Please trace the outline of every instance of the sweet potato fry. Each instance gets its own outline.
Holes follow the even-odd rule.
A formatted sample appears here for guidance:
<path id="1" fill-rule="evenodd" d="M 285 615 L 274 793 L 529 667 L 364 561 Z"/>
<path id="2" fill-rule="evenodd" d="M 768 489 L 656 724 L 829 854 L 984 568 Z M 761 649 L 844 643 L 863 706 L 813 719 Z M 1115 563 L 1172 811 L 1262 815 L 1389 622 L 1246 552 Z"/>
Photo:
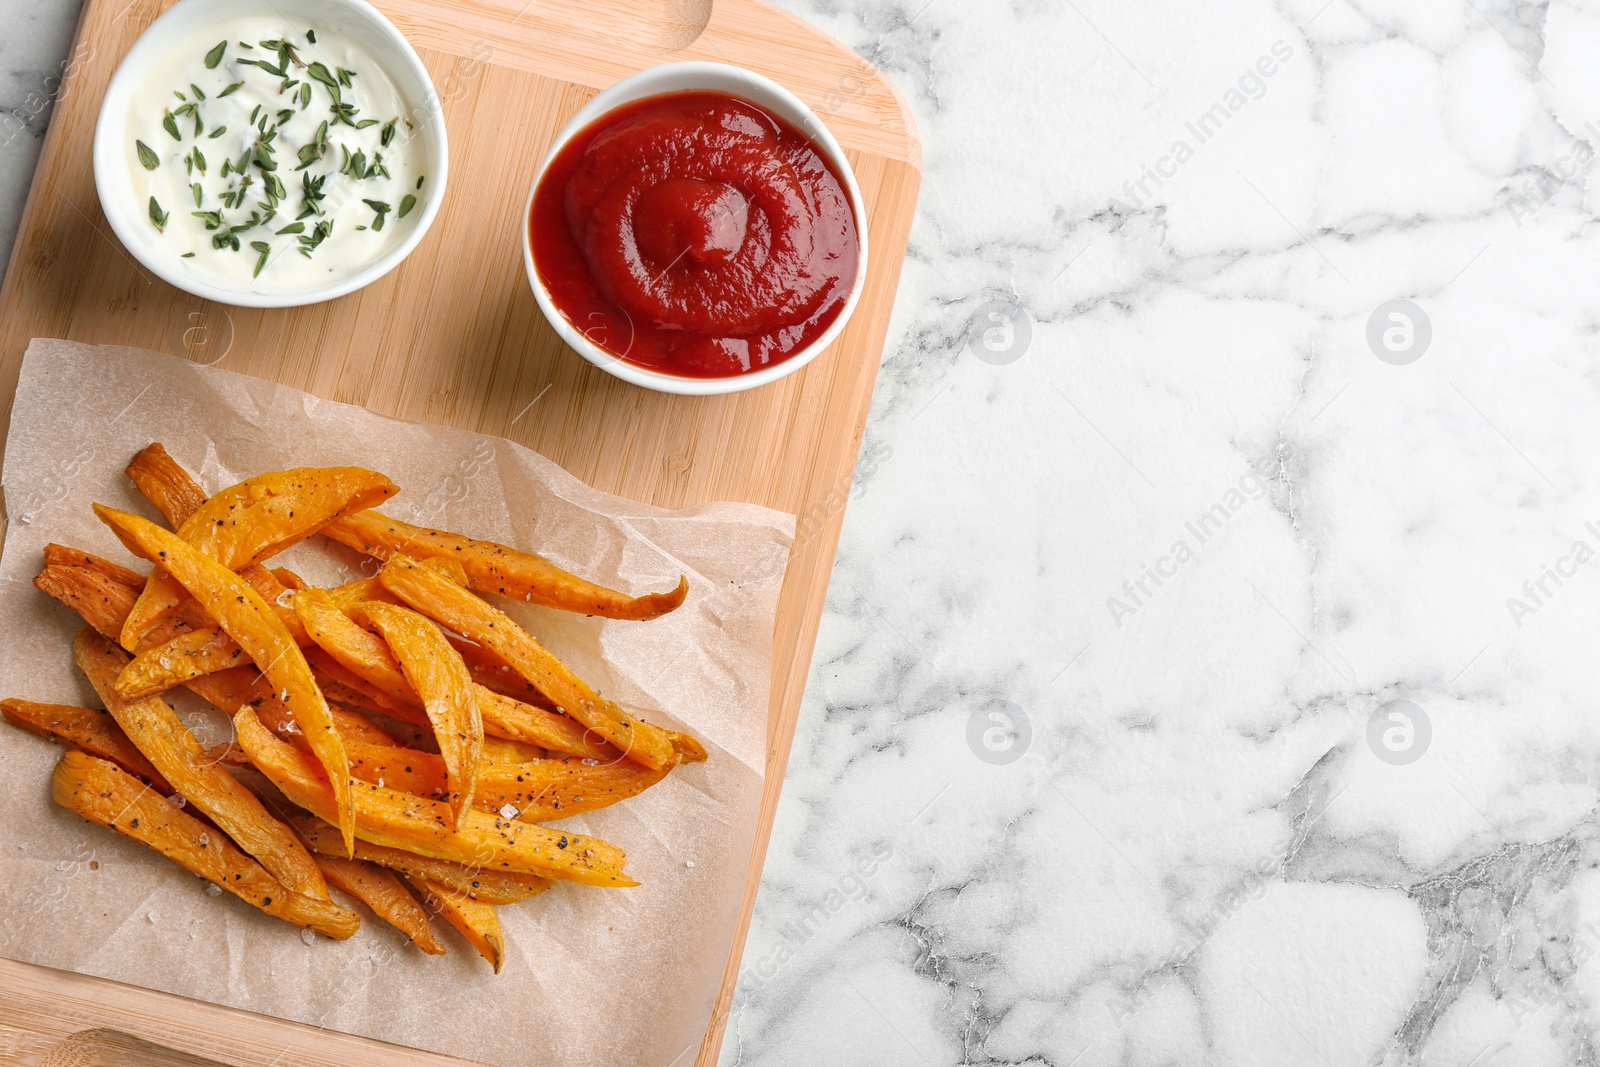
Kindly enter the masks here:
<path id="1" fill-rule="evenodd" d="M 78 567 L 96 571 L 118 584 L 126 585 L 136 590 L 142 589 L 146 578 L 134 571 L 96 555 L 62 545 L 51 543 L 44 548 L 46 570 L 53 567 Z"/>
<path id="2" fill-rule="evenodd" d="M 313 535 L 332 519 L 369 506 L 396 492 L 396 487 L 384 476 L 357 467 L 302 468 L 259 475 L 214 495 L 177 529 L 178 538 L 231 571 L 246 568 Z M 120 643 L 131 651 L 138 650 L 144 637 L 155 622 L 181 604 L 185 592 L 156 560 L 157 566 L 125 623 Z"/>
<path id="3" fill-rule="evenodd" d="M 474 807 L 479 811 L 532 822 L 544 822 L 602 808 L 639 794 L 665 777 L 667 769 L 653 770 L 628 761 L 591 765 L 575 758 L 534 760 L 511 764 L 483 764 L 478 771 Z M 447 790 L 446 766 L 438 755 L 391 746 L 350 742 L 346 744 L 352 775 L 363 781 L 433 799 L 443 798 Z M 516 815 L 503 811 L 508 806 L 516 810 Z"/>
<path id="4" fill-rule="evenodd" d="M 201 759 L 203 763 L 253 769 L 253 765 L 240 747 L 232 742 L 226 742 L 204 749 Z"/>
<path id="5" fill-rule="evenodd" d="M 406 724 L 427 727 L 431 732 L 431 725 L 419 704 L 396 700 L 375 685 L 346 668 L 321 648 L 314 645 L 304 650 L 319 685 L 323 687 L 328 699 L 334 700 L 365 712 L 382 714 Z"/>
<path id="6" fill-rule="evenodd" d="M 638 885 L 621 871 L 626 858 L 621 849 L 599 839 L 551 830 L 529 823 L 502 820 L 469 810 L 451 831 L 448 805 L 360 781 L 352 787 L 357 834 L 362 840 L 462 864 L 570 880 L 591 885 L 621 887 Z M 254 765 L 295 804 L 332 823 L 335 810 L 327 778 L 314 759 L 276 738 L 261 724 L 251 709 L 242 708 L 235 719 L 237 738 Z"/>
<path id="7" fill-rule="evenodd" d="M 127 616 L 145 582 L 145 578 L 126 568 L 82 550 L 51 544 L 45 548 L 45 568 L 33 579 L 36 587 L 76 611 L 99 631 L 117 639 Z M 210 620 L 191 602 L 151 632 L 165 640 L 195 625 L 210 625 Z"/>
<path id="8" fill-rule="evenodd" d="M 187 869 L 279 919 L 341 940 L 350 937 L 359 929 L 359 916 L 331 902 L 296 893 L 281 885 L 265 868 L 238 849 L 225 835 L 169 804 L 164 797 L 114 764 L 72 749 L 64 754 L 53 776 L 53 795 L 59 806 L 147 845 Z"/>
<path id="9" fill-rule="evenodd" d="M 348 853 L 354 842 L 354 817 L 348 772 L 342 739 L 333 724 L 331 712 L 316 684 L 303 654 L 283 624 L 261 597 L 223 564 L 201 552 L 178 536 L 140 517 L 95 504 L 96 514 L 111 527 L 129 549 L 144 558 L 163 563 L 172 577 L 184 587 L 248 653 L 290 711 L 324 769 L 332 789 L 335 808 L 334 821 L 341 827 Z M 195 517 L 207 515 L 204 508 Z"/>
<path id="10" fill-rule="evenodd" d="M 178 793 L 207 816 L 286 887 L 307 896 L 327 900 L 327 888 L 317 864 L 289 828 L 272 817 L 257 798 L 221 767 L 206 760 L 204 750 L 171 707 L 157 697 L 128 701 L 115 690 L 115 679 L 127 660 L 126 652 L 85 626 L 74 642 L 74 658 L 120 727 Z"/>
<path id="11" fill-rule="evenodd" d="M 558 752 L 609 763 L 623 758 L 622 752 L 572 718 L 529 705 L 481 687 L 477 691 L 480 713 L 484 721 L 486 734 L 538 746 Z"/>
<path id="12" fill-rule="evenodd" d="M 320 590 L 309 590 L 294 598 L 294 607 L 310 639 L 349 672 L 376 687 L 387 697 L 402 704 L 420 705 L 421 699 L 390 647 L 384 640 L 365 629 L 336 606 L 329 595 Z"/>
<path id="13" fill-rule="evenodd" d="M 347 613 L 358 624 L 375 628 L 398 660 L 406 681 L 421 698 L 439 746 L 447 780 L 446 791 L 458 819 L 471 808 L 483 746 L 484 730 L 471 678 L 461 658 L 432 621 L 408 609 L 372 601 L 362 601 Z"/>
<path id="14" fill-rule="evenodd" d="M 385 588 L 377 575 L 349 581 L 326 591 L 334 606 L 341 611 L 360 601 L 371 600 L 399 604 L 398 600 Z M 448 578 L 456 584 L 464 587 L 469 584 L 465 570 L 459 562 L 445 557 L 437 557 L 420 562 Z"/>
<path id="15" fill-rule="evenodd" d="M 387 869 L 340 856 L 318 855 L 316 859 L 329 884 L 366 904 L 377 916 L 405 934 L 422 951 L 431 955 L 445 955 L 447 950 L 434 934 L 430 924 L 428 912 L 411 894 L 397 875 Z"/>
<path id="16" fill-rule="evenodd" d="M 443 918 L 460 933 L 491 965 L 496 974 L 501 972 L 505 956 L 504 941 L 498 917 L 492 905 L 458 894 L 443 886 L 415 876 L 407 876 L 408 880 L 419 890 L 428 909 Z"/>
<path id="17" fill-rule="evenodd" d="M 553 704 L 536 688 L 508 665 L 500 662 L 490 653 L 459 638 L 452 638 L 452 644 L 462 653 L 474 681 L 486 688 L 521 702 L 537 706 L 548 706 L 547 710 L 553 708 Z"/>
<path id="18" fill-rule="evenodd" d="M 406 874 L 427 878 L 463 895 L 492 904 L 512 904 L 539 894 L 552 886 L 550 879 L 490 868 L 469 866 L 431 858 L 408 851 L 358 840 L 355 858 Z M 340 846 L 336 828 L 310 815 L 291 815 L 291 820 L 313 851 L 319 854 L 338 854 Z"/>
<path id="19" fill-rule="evenodd" d="M 380 572 L 380 578 L 388 588 L 410 606 L 493 651 L 573 718 L 638 762 L 657 770 L 678 761 L 668 733 L 633 717 L 612 702 L 600 696 L 508 616 L 480 598 L 401 555 L 393 555 Z"/>
<path id="20" fill-rule="evenodd" d="M 145 635 L 139 652 L 119 682 L 119 691 L 131 698 L 154 695 L 194 678 L 227 669 L 249 660 L 245 653 L 220 627 L 202 624 L 199 629 L 182 632 L 162 642 L 152 640 L 160 628 Z M 269 570 L 258 564 L 243 568 L 238 572 L 273 608 L 302 649 L 312 643 L 286 593 L 307 590 L 307 583 L 285 568 Z M 340 610 L 363 599 L 372 599 L 395 604 L 400 603 L 375 578 L 359 579 L 319 593 L 334 601 Z M 467 584 L 460 565 L 451 560 L 431 560 L 424 563 L 460 584 Z"/>
<path id="21" fill-rule="evenodd" d="M 206 495 L 202 487 L 173 459 L 160 442 L 154 442 L 135 455 L 125 472 L 139 490 L 161 513 L 171 528 L 177 529 L 196 511 L 205 504 Z"/>
<path id="22" fill-rule="evenodd" d="M 549 758 L 549 751 L 539 746 L 497 737 L 486 733 L 484 747 L 484 762 L 494 764 L 513 764 Z"/>
<path id="23" fill-rule="evenodd" d="M 134 657 L 118 683 L 118 690 L 126 697 L 132 699 L 156 695 L 191 679 L 250 662 L 249 658 L 232 638 L 218 626 L 184 632 L 163 643 L 144 650 Z"/>
<path id="24" fill-rule="evenodd" d="M 50 563 L 33 579 L 35 587 L 72 609 L 99 632 L 116 640 L 123 622 L 137 597 L 137 589 L 114 579 L 103 572 L 90 567 L 70 566 Z"/>
<path id="25" fill-rule="evenodd" d="M 108 580 L 106 574 L 98 568 L 70 566 L 51 566 L 34 579 L 34 585 L 78 612 L 83 619 L 102 634 L 115 640 L 136 595 L 136 589 Z M 255 707 L 268 727 L 281 734 L 291 735 L 300 731 L 289 712 L 252 664 L 188 680 L 184 686 L 230 716 L 243 704 Z M 342 735 L 382 743 L 389 735 L 357 715 L 331 708 L 335 725 Z"/>
<path id="26" fill-rule="evenodd" d="M 43 738 L 77 746 L 94 756 L 111 761 L 127 771 L 148 781 L 152 788 L 165 795 L 171 794 L 174 790 L 124 733 L 107 711 L 43 703 L 17 699 L 0 700 L 0 714 L 11 724 Z"/>
<path id="27" fill-rule="evenodd" d="M 296 608 L 320 650 L 308 652 L 308 660 L 320 674 L 346 689 L 356 704 L 410 724 L 434 727 L 419 705 L 420 700 L 392 652 L 383 641 L 313 594 L 296 598 Z M 485 731 L 509 740 L 517 740 L 566 753 L 609 762 L 620 758 L 621 753 L 572 719 L 522 703 L 476 684 L 473 690 Z"/>
<path id="28" fill-rule="evenodd" d="M 188 681 L 185 686 L 206 701 L 231 716 L 240 706 L 248 705 L 253 707 L 266 725 L 281 736 L 303 739 L 304 735 L 288 707 L 283 703 L 254 665 L 236 668 Z M 360 716 L 340 709 L 330 707 L 333 724 L 341 736 L 381 743 L 390 735 Z"/>
<path id="29" fill-rule="evenodd" d="M 138 654 L 118 681 L 119 692 L 130 698 L 155 695 L 189 680 L 249 662 L 249 658 L 220 626 L 208 625 L 176 635 L 160 644 L 153 641 L 155 630 L 147 634 Z M 275 572 L 257 564 L 242 569 L 239 574 L 275 612 L 298 645 L 305 646 L 309 641 L 298 617 L 285 602 L 284 595 L 293 591 Z M 284 569 L 283 574 L 298 582 L 292 573 Z"/>
<path id="30" fill-rule="evenodd" d="M 496 543 L 476 540 L 448 532 L 415 526 L 370 510 L 354 513 L 330 523 L 323 531 L 329 538 L 384 561 L 399 554 L 418 559 L 444 556 L 461 562 L 473 589 L 574 612 L 617 619 L 644 620 L 655 618 L 679 607 L 687 594 L 687 580 L 683 576 L 673 591 L 634 597 L 593 583 L 560 568 L 541 557 Z"/>

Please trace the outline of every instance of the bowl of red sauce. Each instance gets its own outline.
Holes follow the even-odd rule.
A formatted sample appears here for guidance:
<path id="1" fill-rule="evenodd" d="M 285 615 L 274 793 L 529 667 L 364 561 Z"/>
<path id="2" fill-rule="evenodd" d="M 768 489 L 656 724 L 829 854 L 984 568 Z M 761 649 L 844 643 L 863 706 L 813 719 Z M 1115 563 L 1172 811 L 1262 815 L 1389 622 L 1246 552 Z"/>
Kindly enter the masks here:
<path id="1" fill-rule="evenodd" d="M 558 135 L 532 186 L 524 229 L 525 266 L 538 303 L 557 333 L 580 355 L 618 377 L 646 388 L 681 394 L 718 394 L 754 388 L 801 369 L 837 338 L 859 299 L 866 277 L 865 212 L 857 182 L 841 148 L 818 117 L 794 95 L 769 79 L 733 65 L 679 62 L 651 68 L 620 81 L 590 100 Z"/>

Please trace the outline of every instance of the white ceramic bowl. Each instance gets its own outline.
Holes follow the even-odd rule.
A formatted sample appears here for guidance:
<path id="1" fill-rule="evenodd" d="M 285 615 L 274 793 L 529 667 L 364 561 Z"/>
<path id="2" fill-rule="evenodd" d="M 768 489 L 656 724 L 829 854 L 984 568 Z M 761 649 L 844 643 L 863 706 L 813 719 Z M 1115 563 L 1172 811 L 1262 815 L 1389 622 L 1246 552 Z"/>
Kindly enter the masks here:
<path id="1" fill-rule="evenodd" d="M 326 301 L 359 290 L 394 269 L 421 242 L 439 209 L 447 183 L 448 146 L 442 105 L 426 70 L 410 43 L 386 17 L 364 0 L 179 0 L 146 30 L 127 53 L 108 86 L 97 121 L 93 157 L 96 185 L 103 211 L 123 246 L 148 270 L 179 289 L 208 300 L 242 307 L 291 307 Z M 131 97 L 150 77 L 157 77 L 173 50 L 198 30 L 242 16 L 268 16 L 291 28 L 310 27 L 347 35 L 374 57 L 408 107 L 409 118 L 422 140 L 426 181 L 415 210 L 418 216 L 405 240 L 359 272 L 343 275 L 323 286 L 287 292 L 224 288 L 186 272 L 178 253 L 148 224 L 148 201 L 132 189 L 127 179 L 127 147 L 135 136 L 127 127 Z"/>
<path id="2" fill-rule="evenodd" d="M 558 135 L 534 178 L 523 217 L 524 266 L 541 311 L 564 341 L 588 361 L 625 381 L 655 390 L 686 395 L 725 394 L 758 387 L 798 371 L 826 349 L 845 327 L 864 289 L 868 259 L 866 213 L 857 181 L 843 151 L 820 118 L 802 101 L 774 81 L 738 66 L 701 62 L 683 62 L 648 68 L 613 84 L 580 109 Z M 553 158 L 570 139 L 600 117 L 622 105 L 661 94 L 695 90 L 723 92 L 767 109 L 805 133 L 830 163 L 842 181 L 854 215 L 859 243 L 858 269 L 845 306 L 832 324 L 812 343 L 781 362 L 763 369 L 729 377 L 707 378 L 680 376 L 653 370 L 624 360 L 588 340 L 557 308 L 539 276 L 532 253 L 530 221 L 534 195 Z"/>

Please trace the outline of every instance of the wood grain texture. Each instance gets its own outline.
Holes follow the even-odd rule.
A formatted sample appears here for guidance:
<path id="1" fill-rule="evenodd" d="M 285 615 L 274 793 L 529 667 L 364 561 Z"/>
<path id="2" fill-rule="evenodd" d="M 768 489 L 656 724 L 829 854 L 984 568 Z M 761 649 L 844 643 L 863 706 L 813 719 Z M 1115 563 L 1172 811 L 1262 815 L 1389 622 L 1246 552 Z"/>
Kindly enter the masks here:
<path id="1" fill-rule="evenodd" d="M 920 148 L 906 105 L 893 86 L 854 53 L 761 0 L 378 0 L 417 47 L 442 97 L 453 151 L 449 190 L 430 234 L 405 264 L 377 284 L 338 301 L 289 311 L 227 308 L 190 297 L 154 279 L 122 250 L 99 211 L 90 162 L 92 131 L 102 94 L 121 57 L 168 0 L 86 0 L 74 49 L 76 60 L 59 98 L 0 297 L 0 396 L 13 394 L 23 350 L 37 336 L 140 346 L 275 380 L 386 414 L 500 435 L 535 449 L 602 490 L 673 508 L 719 499 L 754 502 L 803 516 L 778 609 L 765 795 L 740 919 L 719 1002 L 696 1063 L 715 1062 L 778 796 L 920 182 Z M 730 62 L 764 73 L 793 90 L 820 114 L 848 153 L 867 205 L 871 271 L 854 318 L 830 350 L 794 376 L 742 395 L 693 398 L 647 392 L 612 378 L 570 353 L 543 321 L 524 279 L 520 246 L 521 213 L 534 169 L 559 126 L 599 89 L 643 67 L 686 58 Z M 21 1065 L 181 1062 L 142 1051 L 141 1040 L 228 1065 L 462 1063 L 81 976 L 0 960 L 0 1052 Z"/>

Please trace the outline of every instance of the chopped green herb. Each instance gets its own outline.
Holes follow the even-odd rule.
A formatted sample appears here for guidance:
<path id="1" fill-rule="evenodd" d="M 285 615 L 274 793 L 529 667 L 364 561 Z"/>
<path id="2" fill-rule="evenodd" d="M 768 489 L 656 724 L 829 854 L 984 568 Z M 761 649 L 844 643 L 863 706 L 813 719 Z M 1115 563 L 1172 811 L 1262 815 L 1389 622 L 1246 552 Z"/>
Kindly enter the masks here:
<path id="1" fill-rule="evenodd" d="M 197 183 L 193 183 L 191 187 L 196 208 L 201 207 L 203 198 L 203 192 L 201 184 Z"/>
<path id="2" fill-rule="evenodd" d="M 303 222 L 297 221 L 289 224 L 276 231 L 274 235 L 300 234 L 304 233 L 305 228 Z"/>
<path id="3" fill-rule="evenodd" d="M 181 141 L 182 138 L 177 126 L 176 121 L 171 111 L 166 111 L 164 117 L 163 122 L 163 126 L 170 135 L 176 140 Z"/>
<path id="4" fill-rule="evenodd" d="M 218 95 L 219 99 L 226 97 L 243 87 L 244 83 L 241 81 L 232 83 L 221 91 Z"/>
<path id="5" fill-rule="evenodd" d="M 225 53 L 227 45 L 226 40 L 222 40 L 207 53 L 205 60 L 205 64 L 208 69 L 215 69 L 221 61 Z"/>
<path id="6" fill-rule="evenodd" d="M 337 70 L 338 81 L 346 88 L 352 87 L 351 79 L 356 76 L 355 72 L 339 67 Z"/>
<path id="7" fill-rule="evenodd" d="M 197 145 L 196 147 L 192 149 L 191 154 L 195 167 L 199 170 L 202 175 L 206 175 L 207 165 L 207 159 Z"/>
<path id="8" fill-rule="evenodd" d="M 310 235 L 303 235 L 297 238 L 301 253 L 309 258 L 312 252 L 332 233 L 333 225 L 332 221 L 324 219 L 317 224 Z"/>
<path id="9" fill-rule="evenodd" d="M 136 140 L 136 150 L 141 164 L 146 170 L 153 171 L 160 165 L 160 157 L 143 142 Z"/>
<path id="10" fill-rule="evenodd" d="M 392 209 L 391 205 L 386 202 L 367 199 L 362 201 L 377 214 L 371 227 L 375 232 L 383 229 L 386 216 Z"/>
<path id="11" fill-rule="evenodd" d="M 213 248 L 219 250 L 226 248 L 231 248 L 238 252 L 241 248 L 240 242 L 237 236 L 230 232 L 226 233 L 219 233 L 213 236 L 212 240 Z"/>
<path id="12" fill-rule="evenodd" d="M 419 175 L 416 184 L 416 189 L 420 190 L 422 187 L 425 179 L 425 175 Z"/>
<path id="13" fill-rule="evenodd" d="M 217 230 L 221 227 L 222 223 L 221 213 L 216 211 L 192 211 L 191 215 L 202 220 L 207 230 L 213 231 Z"/>
<path id="14" fill-rule="evenodd" d="M 305 110 L 309 105 L 312 97 L 312 90 L 309 82 L 300 84 L 299 99 L 299 105 L 301 110 Z"/>
<path id="15" fill-rule="evenodd" d="M 389 147 L 395 135 L 397 119 L 392 119 L 384 125 L 380 133 L 380 146 L 385 148 Z"/>
<path id="16" fill-rule="evenodd" d="M 193 258 L 195 255 L 195 253 L 191 251 L 182 254 L 181 258 Z"/>
<path id="17" fill-rule="evenodd" d="M 314 29 L 308 29 L 306 35 L 308 43 L 316 44 L 316 37 Z"/>
<path id="18" fill-rule="evenodd" d="M 156 198 L 152 196 L 149 200 L 149 218 L 160 232 L 163 232 L 170 218 L 170 214 L 163 210 Z"/>
<path id="19" fill-rule="evenodd" d="M 254 107 L 249 120 L 252 125 L 255 124 L 260 113 L 261 109 L 259 104 Z"/>
<path id="20" fill-rule="evenodd" d="M 271 251 L 270 245 L 262 241 L 251 242 L 251 247 L 259 253 L 259 257 L 255 266 L 252 277 L 260 276 L 259 275 L 267 262 Z"/>
<path id="21" fill-rule="evenodd" d="M 308 76 L 336 91 L 340 88 L 338 82 L 322 62 L 313 62 L 307 68 Z"/>
<path id="22" fill-rule="evenodd" d="M 408 193 L 401 199 L 397 215 L 397 217 L 403 219 L 412 209 L 416 203 L 416 198 L 412 195 Z"/>
<path id="23" fill-rule="evenodd" d="M 205 93 L 197 86 L 191 83 L 190 88 L 197 100 L 203 101 L 207 98 Z"/>
<path id="24" fill-rule="evenodd" d="M 208 139 L 215 139 L 226 133 L 228 128 L 226 125 L 222 125 L 211 131 L 209 135 Z"/>
<path id="25" fill-rule="evenodd" d="M 297 221 L 315 215 L 319 215 L 323 213 L 319 203 L 327 195 L 322 191 L 328 175 L 325 174 L 313 180 L 309 173 L 302 173 L 302 192 L 304 203 L 303 209 L 297 217 Z"/>

